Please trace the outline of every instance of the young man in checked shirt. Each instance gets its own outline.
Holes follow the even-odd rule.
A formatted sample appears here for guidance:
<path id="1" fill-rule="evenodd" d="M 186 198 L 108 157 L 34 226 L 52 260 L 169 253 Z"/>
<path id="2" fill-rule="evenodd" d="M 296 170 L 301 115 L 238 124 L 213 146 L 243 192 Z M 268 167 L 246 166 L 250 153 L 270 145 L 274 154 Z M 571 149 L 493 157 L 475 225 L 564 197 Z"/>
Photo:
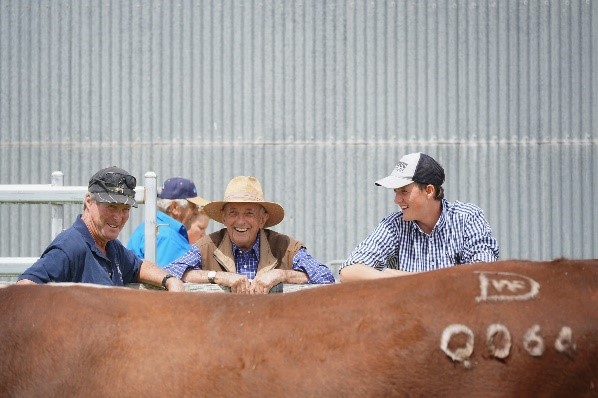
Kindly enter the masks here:
<path id="1" fill-rule="evenodd" d="M 223 201 L 207 203 L 204 207 L 204 212 L 211 218 L 227 226 L 201 239 L 184 255 L 166 266 L 167 271 L 187 282 L 202 283 L 208 282 L 230 287 L 233 293 L 257 294 L 268 293 L 272 287 L 280 283 L 306 283 L 321 284 L 334 283 L 334 277 L 328 267 L 311 257 L 302 243 L 289 236 L 266 229 L 281 222 L 284 217 L 284 209 L 279 204 L 265 201 L 260 182 L 254 177 L 239 176 L 232 179 L 227 186 Z"/>
<path id="2" fill-rule="evenodd" d="M 401 209 L 385 217 L 368 237 L 357 246 L 340 267 L 341 282 L 398 276 L 448 267 L 459 264 L 496 261 L 499 257 L 499 248 L 490 226 L 480 208 L 472 204 L 459 202 L 448 202 L 444 197 L 443 185 L 445 178 L 444 169 L 431 157 L 422 153 L 412 153 L 402 157 L 390 175 L 376 182 L 376 185 L 394 190 L 396 203 Z M 397 269 L 386 268 L 389 258 L 396 262 Z"/>

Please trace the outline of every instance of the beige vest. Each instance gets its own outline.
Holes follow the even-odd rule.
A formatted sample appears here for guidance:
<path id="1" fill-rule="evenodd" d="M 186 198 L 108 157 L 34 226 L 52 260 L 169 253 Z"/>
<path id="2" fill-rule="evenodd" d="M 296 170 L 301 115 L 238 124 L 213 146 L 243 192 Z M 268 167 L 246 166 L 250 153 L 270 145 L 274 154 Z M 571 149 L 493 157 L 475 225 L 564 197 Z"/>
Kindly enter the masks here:
<path id="1" fill-rule="evenodd" d="M 291 237 L 266 229 L 260 230 L 260 244 L 259 253 L 258 273 L 276 268 L 288 270 L 292 269 L 293 258 L 299 249 L 305 245 Z M 226 227 L 201 239 L 196 244 L 200 250 L 202 261 L 202 270 L 208 270 L 225 271 L 237 273 L 234 257 L 232 250 L 232 242 L 230 239 Z"/>

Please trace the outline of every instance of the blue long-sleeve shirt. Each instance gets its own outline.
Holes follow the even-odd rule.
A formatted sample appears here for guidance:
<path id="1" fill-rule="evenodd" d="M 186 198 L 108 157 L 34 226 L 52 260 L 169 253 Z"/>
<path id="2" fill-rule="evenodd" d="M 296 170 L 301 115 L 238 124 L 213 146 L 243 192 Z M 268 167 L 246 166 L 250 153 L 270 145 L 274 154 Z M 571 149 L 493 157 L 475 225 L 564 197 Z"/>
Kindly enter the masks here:
<path id="1" fill-rule="evenodd" d="M 191 248 L 188 238 L 187 230 L 185 226 L 177 220 L 161 211 L 157 211 L 156 218 L 158 229 L 158 233 L 156 237 L 156 260 L 155 262 L 158 266 L 163 267 L 183 255 Z M 141 223 L 135 230 L 129 239 L 127 244 L 127 248 L 133 251 L 140 259 L 145 259 L 145 223 Z"/>

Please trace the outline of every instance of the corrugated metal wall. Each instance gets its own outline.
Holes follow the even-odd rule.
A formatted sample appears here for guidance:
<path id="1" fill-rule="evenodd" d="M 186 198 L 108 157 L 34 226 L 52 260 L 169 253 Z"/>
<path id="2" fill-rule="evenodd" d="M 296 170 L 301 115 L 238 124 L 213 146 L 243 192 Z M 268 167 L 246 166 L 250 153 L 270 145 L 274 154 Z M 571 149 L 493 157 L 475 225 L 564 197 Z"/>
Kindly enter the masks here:
<path id="1" fill-rule="evenodd" d="M 228 180 L 237 174 L 254 175 L 261 179 L 267 198 L 284 204 L 288 217 L 276 228 L 303 240 L 314 255 L 324 261 L 345 257 L 385 214 L 395 209 L 392 192 L 374 186 L 374 181 L 390 172 L 401 155 L 421 149 L 438 159 L 447 171 L 446 193 L 449 200 L 473 201 L 483 207 L 500 243 L 503 258 L 598 257 L 598 137 L 598 2 L 586 0 L 556 1 L 320 1 L 159 1 L 0 0 L 0 183 L 49 183 L 52 170 L 63 170 L 65 185 L 84 185 L 95 170 L 116 163 L 142 178 L 145 171 L 156 171 L 159 181 L 177 174 L 195 179 L 204 198 L 221 199 Z M 50 241 L 50 206 L 0 205 L 0 256 L 37 256 Z M 125 242 L 144 212 L 138 209 L 121 236 Z M 71 221 L 81 206 L 69 206 L 67 217 Z"/>

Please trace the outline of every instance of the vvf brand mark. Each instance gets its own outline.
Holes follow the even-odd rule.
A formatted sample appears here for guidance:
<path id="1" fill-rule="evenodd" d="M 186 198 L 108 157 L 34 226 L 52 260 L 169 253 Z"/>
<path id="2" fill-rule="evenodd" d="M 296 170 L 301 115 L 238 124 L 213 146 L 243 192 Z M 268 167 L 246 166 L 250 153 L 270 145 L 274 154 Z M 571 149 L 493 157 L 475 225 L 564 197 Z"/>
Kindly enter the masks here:
<path id="1" fill-rule="evenodd" d="M 488 272 L 478 271 L 479 276 L 480 288 L 480 294 L 476 299 L 477 302 L 486 301 L 515 301 L 528 300 L 534 297 L 538 294 L 541 285 L 536 281 L 528 277 L 514 273 L 502 272 Z"/>

